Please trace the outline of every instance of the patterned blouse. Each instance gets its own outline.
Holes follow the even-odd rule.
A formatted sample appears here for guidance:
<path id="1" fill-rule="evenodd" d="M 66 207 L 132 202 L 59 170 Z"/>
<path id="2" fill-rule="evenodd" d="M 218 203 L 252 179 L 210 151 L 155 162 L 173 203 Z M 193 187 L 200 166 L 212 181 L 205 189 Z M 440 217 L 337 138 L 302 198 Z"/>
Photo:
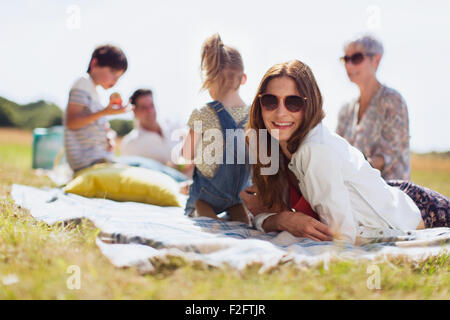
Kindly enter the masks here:
<path id="1" fill-rule="evenodd" d="M 207 105 L 193 111 L 188 121 L 188 125 L 190 129 L 194 129 L 194 124 L 196 121 L 200 121 L 202 125 L 202 133 L 209 129 L 217 129 L 221 130 L 221 125 L 218 117 L 214 109 L 213 109 Z M 213 177 L 219 165 L 215 163 L 208 164 L 206 160 L 202 158 L 202 160 L 196 162 L 196 167 L 205 177 L 209 178 Z M 237 123 L 241 122 L 249 113 L 249 106 L 243 107 L 225 107 L 225 108 L 235 121 Z M 196 158 L 204 155 L 203 153 L 212 142 L 207 139 L 202 139 L 202 144 L 199 143 L 196 150 Z M 222 159 L 223 155 L 223 150 L 218 150 L 218 154 L 216 156 L 213 149 L 212 156 Z M 218 145 L 223 145 L 223 137 L 219 136 Z"/>
<path id="2" fill-rule="evenodd" d="M 410 180 L 409 124 L 407 106 L 401 95 L 396 91 L 383 85 L 380 88 L 372 99 L 366 111 L 358 124 L 359 98 L 351 102 L 344 105 L 339 112 L 338 124 L 336 132 L 351 144 L 362 152 L 366 158 L 381 154 L 384 158 L 385 163 L 381 175 L 386 180 L 395 179 Z"/>

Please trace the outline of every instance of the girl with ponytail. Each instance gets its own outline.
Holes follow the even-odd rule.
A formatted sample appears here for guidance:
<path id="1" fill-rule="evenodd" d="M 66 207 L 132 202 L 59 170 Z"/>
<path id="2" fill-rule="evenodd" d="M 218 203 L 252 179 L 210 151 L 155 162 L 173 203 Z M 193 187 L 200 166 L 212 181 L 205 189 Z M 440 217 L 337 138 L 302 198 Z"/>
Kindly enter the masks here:
<path id="1" fill-rule="evenodd" d="M 193 111 L 188 122 L 190 129 L 182 150 L 183 157 L 194 162 L 195 166 L 192 185 L 189 190 L 189 197 L 186 205 L 185 214 L 191 216 L 204 216 L 217 218 L 217 214 L 227 211 L 231 219 L 249 223 L 249 217 L 241 202 L 239 194 L 248 185 L 249 177 L 249 166 L 236 160 L 239 147 L 246 151 L 245 141 L 239 138 L 239 133 L 243 133 L 243 129 L 247 121 L 249 108 L 239 95 L 239 89 L 246 81 L 242 58 L 237 50 L 224 44 L 218 34 L 214 34 L 203 42 L 201 54 L 201 73 L 203 82 L 202 89 L 208 90 L 213 101 L 200 108 Z M 230 129 L 234 132 L 232 144 L 226 139 L 227 133 Z M 234 158 L 230 159 L 230 155 L 234 154 Z M 214 145 L 219 147 L 210 148 Z"/>

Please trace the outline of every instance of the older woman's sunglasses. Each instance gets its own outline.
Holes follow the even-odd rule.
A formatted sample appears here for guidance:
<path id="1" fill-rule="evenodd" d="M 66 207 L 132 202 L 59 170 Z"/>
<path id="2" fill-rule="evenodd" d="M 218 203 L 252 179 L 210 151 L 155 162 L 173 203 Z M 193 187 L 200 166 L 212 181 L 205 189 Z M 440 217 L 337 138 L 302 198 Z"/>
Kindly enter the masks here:
<path id="1" fill-rule="evenodd" d="M 291 95 L 293 96 L 287 96 L 282 99 L 287 110 L 291 112 L 298 112 L 306 106 L 306 102 L 307 98 L 299 96 Z M 261 107 L 268 111 L 272 111 L 277 109 L 279 105 L 280 98 L 272 94 L 262 94 L 258 96 L 260 101 Z"/>
<path id="2" fill-rule="evenodd" d="M 360 52 L 358 52 L 350 56 L 344 56 L 340 58 L 341 62 L 346 63 L 347 63 L 350 61 L 352 64 L 357 65 L 361 63 L 364 59 L 366 55 Z"/>

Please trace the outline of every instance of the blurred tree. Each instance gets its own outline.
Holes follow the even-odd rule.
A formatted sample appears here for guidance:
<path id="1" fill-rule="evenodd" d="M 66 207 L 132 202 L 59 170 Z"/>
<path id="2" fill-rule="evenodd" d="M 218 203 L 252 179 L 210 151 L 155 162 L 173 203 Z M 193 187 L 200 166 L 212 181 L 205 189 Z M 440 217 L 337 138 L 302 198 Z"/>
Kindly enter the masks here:
<path id="1" fill-rule="evenodd" d="M 21 105 L 7 99 L 0 97 L 0 126 L 10 126 L 25 129 L 33 129 L 39 127 L 45 128 L 57 125 L 62 125 L 62 121 L 63 111 L 56 104 L 41 100 L 29 104 Z"/>
<path id="2" fill-rule="evenodd" d="M 116 131 L 118 136 L 124 136 L 130 132 L 133 128 L 133 120 L 115 119 L 111 120 L 110 121 L 111 128 L 115 131 Z"/>

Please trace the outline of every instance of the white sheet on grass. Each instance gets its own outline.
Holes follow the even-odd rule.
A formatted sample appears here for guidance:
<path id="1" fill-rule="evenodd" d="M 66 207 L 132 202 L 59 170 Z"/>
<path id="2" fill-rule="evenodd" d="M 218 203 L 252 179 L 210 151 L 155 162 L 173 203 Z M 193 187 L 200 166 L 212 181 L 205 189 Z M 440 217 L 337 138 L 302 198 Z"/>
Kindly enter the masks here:
<path id="1" fill-rule="evenodd" d="M 91 220 L 101 231 L 97 240 L 97 245 L 113 264 L 119 267 L 136 266 L 143 272 L 153 271 L 152 261 L 170 256 L 179 256 L 191 261 L 198 261 L 214 266 L 226 265 L 240 269 L 257 262 L 262 265 L 261 272 L 280 263 L 290 261 L 294 263 L 310 265 L 320 262 L 327 262 L 333 259 L 382 259 L 387 255 L 405 255 L 412 260 L 421 260 L 438 254 L 450 248 L 450 228 L 439 228 L 414 231 L 415 240 L 398 242 L 373 244 L 360 247 L 338 244 L 331 242 L 316 242 L 308 239 L 294 237 L 289 232 L 274 233 L 263 233 L 239 222 L 224 222 L 209 218 L 188 218 L 183 213 L 183 208 L 173 207 L 162 207 L 132 202 L 118 202 L 105 199 L 90 199 L 72 194 L 65 194 L 59 189 L 41 189 L 20 185 L 13 185 L 11 193 L 16 204 L 29 210 L 32 216 L 49 224 L 83 218 Z"/>

